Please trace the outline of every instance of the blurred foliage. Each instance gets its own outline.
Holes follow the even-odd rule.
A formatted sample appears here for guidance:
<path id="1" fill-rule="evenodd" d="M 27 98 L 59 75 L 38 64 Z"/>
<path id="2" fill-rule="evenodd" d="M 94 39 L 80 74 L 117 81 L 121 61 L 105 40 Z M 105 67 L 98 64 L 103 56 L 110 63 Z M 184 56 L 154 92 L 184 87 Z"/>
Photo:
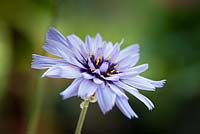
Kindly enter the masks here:
<path id="1" fill-rule="evenodd" d="M 44 52 L 41 48 L 45 40 L 45 35 L 49 26 L 56 26 L 65 35 L 74 33 L 84 39 L 86 34 L 94 35 L 99 32 L 106 40 L 110 40 L 114 42 L 119 41 L 124 37 L 125 41 L 123 48 L 133 43 L 140 43 L 141 49 L 141 58 L 139 64 L 145 63 L 149 63 L 150 67 L 149 71 L 142 74 L 145 76 L 156 80 L 163 79 L 167 79 L 167 84 L 163 89 L 159 89 L 155 92 L 142 92 L 154 102 L 156 108 L 150 113 L 141 102 L 130 95 L 130 102 L 133 108 L 139 116 L 139 119 L 128 120 L 115 108 L 104 116 L 96 104 L 90 105 L 85 124 L 83 129 L 83 133 L 110 133 L 108 134 L 126 133 L 198 133 L 200 105 L 200 59 L 200 4 L 199 0 L 154 0 L 150 1 L 132 0 L 126 0 L 122 1 L 118 0 L 60 0 L 18 0 L 14 1 L 8 0 L 1 0 L 0 9 L 0 80 L 0 132 L 3 134 L 52 134 L 73 133 L 77 122 L 80 110 L 79 105 L 81 100 L 77 98 L 73 98 L 63 101 L 58 94 L 69 85 L 72 80 L 60 79 L 50 79 L 44 78 L 41 80 L 40 76 L 43 71 L 33 70 L 30 66 L 32 53 L 44 54 Z"/>

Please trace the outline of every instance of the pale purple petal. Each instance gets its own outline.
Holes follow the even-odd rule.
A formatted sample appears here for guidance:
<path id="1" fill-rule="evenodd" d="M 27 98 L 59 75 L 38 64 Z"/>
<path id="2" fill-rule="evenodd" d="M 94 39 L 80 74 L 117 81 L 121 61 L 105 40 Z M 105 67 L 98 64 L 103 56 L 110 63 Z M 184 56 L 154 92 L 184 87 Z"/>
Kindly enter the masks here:
<path id="1" fill-rule="evenodd" d="M 85 50 L 86 52 L 86 48 L 84 48 L 85 44 L 84 43 L 80 38 L 73 34 L 71 35 L 70 35 L 66 37 L 66 41 L 67 41 L 69 45 L 70 43 L 70 46 L 71 52 L 72 50 L 75 56 L 76 57 L 77 57 L 79 61 L 83 62 L 84 59 L 83 59 L 82 55 L 85 56 L 86 59 Z M 83 50 L 83 55 L 82 53 Z"/>
<path id="2" fill-rule="evenodd" d="M 125 57 L 137 54 L 139 51 L 139 45 L 137 44 L 133 44 L 135 45 L 132 45 L 124 49 L 120 52 L 118 57 L 116 61 L 117 62 L 125 58 Z"/>
<path id="3" fill-rule="evenodd" d="M 114 76 L 119 76 L 121 80 L 122 79 L 127 79 L 137 76 L 139 73 L 136 71 L 132 71 L 128 72 L 121 72 L 118 74 L 114 74 Z"/>
<path id="4" fill-rule="evenodd" d="M 31 64 L 33 65 L 30 67 L 37 69 L 44 69 L 49 68 L 57 64 L 62 63 L 66 63 L 67 65 L 66 61 L 65 61 L 61 59 L 52 58 L 48 57 L 35 54 L 32 54 L 33 59 L 34 58 Z"/>
<path id="5" fill-rule="evenodd" d="M 132 90 L 136 92 L 138 92 L 138 90 L 130 86 L 129 86 L 126 84 L 120 81 L 116 82 L 113 82 L 115 85 L 125 90 Z"/>
<path id="6" fill-rule="evenodd" d="M 57 30 L 54 28 L 50 27 L 49 30 L 46 35 L 46 38 L 52 40 L 59 42 L 66 46 L 69 46 L 66 41 L 64 36 Z"/>
<path id="7" fill-rule="evenodd" d="M 115 103 L 116 95 L 112 92 L 110 90 L 106 85 L 104 88 L 98 88 L 96 92 L 96 97 L 99 105 L 101 109 L 104 114 L 107 112 L 111 110 Z"/>
<path id="8" fill-rule="evenodd" d="M 115 44 L 113 47 L 113 49 L 109 55 L 109 57 L 106 57 L 109 59 L 110 56 L 110 60 L 108 61 L 112 62 L 116 62 L 115 61 L 117 58 L 119 54 L 120 50 L 120 44 Z"/>
<path id="9" fill-rule="evenodd" d="M 167 80 L 163 80 L 157 81 L 151 80 L 147 78 L 145 78 L 141 76 L 137 75 L 139 76 L 136 76 L 138 80 L 139 79 L 142 81 L 143 80 L 148 82 L 154 86 L 155 88 L 159 88 L 163 87 L 166 81 Z"/>
<path id="10" fill-rule="evenodd" d="M 104 43 L 104 53 L 103 54 L 105 58 L 109 56 L 113 49 L 113 45 L 112 42 L 107 42 L 109 43 Z"/>
<path id="11" fill-rule="evenodd" d="M 97 48 L 95 47 L 97 47 L 95 43 L 94 42 L 95 40 L 91 37 L 88 35 L 86 37 L 86 42 L 84 43 L 88 46 L 89 52 L 91 52 L 93 55 L 95 53 Z"/>
<path id="12" fill-rule="evenodd" d="M 87 46 L 90 52 L 92 52 L 92 43 L 91 38 L 88 34 L 85 39 L 85 43 Z"/>
<path id="13" fill-rule="evenodd" d="M 152 100 L 150 100 L 146 97 L 143 95 L 139 93 L 134 93 L 133 95 L 146 105 L 149 110 L 152 110 L 154 107 L 153 103 L 150 101 Z M 133 92 L 131 93 L 130 91 L 131 95 Z"/>
<path id="14" fill-rule="evenodd" d="M 118 96 L 121 98 L 125 98 L 128 99 L 128 98 L 123 91 L 121 91 L 118 87 L 113 84 L 111 84 L 107 83 L 110 88 L 112 91 L 113 92 Z"/>
<path id="15" fill-rule="evenodd" d="M 134 77 L 134 78 L 122 80 L 123 82 L 133 87 L 143 90 L 151 91 L 155 91 L 155 87 L 150 83 L 144 80 L 140 79 L 139 79 L 136 77 Z"/>
<path id="16" fill-rule="evenodd" d="M 116 75 L 111 75 L 111 76 L 103 78 L 103 79 L 111 81 L 119 81 L 120 76 Z"/>
<path id="17" fill-rule="evenodd" d="M 89 66 L 91 70 L 95 70 L 96 69 L 90 58 L 91 57 L 86 58 L 88 59 L 88 66 Z"/>
<path id="18" fill-rule="evenodd" d="M 120 87 L 122 88 L 126 91 L 130 93 L 137 98 L 147 106 L 149 110 L 152 110 L 154 107 L 153 103 L 146 97 L 141 94 L 132 87 L 128 86 L 124 88 L 121 86 Z M 124 85 L 126 85 L 125 83 Z"/>
<path id="19" fill-rule="evenodd" d="M 97 88 L 97 85 L 96 84 L 91 81 L 93 80 L 89 80 L 85 79 L 86 80 L 82 80 L 82 82 L 80 84 L 78 91 L 78 96 L 80 96 L 82 98 L 87 98 L 93 95 L 95 92 Z"/>
<path id="20" fill-rule="evenodd" d="M 125 72 L 137 72 L 139 74 L 147 70 L 148 68 L 148 64 L 143 64 L 141 65 L 140 65 L 130 68 L 122 70 L 120 71 Z"/>
<path id="21" fill-rule="evenodd" d="M 60 54 L 58 50 L 61 50 L 65 52 L 67 54 L 65 54 L 66 56 L 64 57 L 69 57 L 73 55 L 73 54 L 70 49 L 66 48 L 68 47 L 66 46 L 60 42 L 59 42 L 55 40 L 50 39 L 46 39 L 45 44 L 42 48 L 48 52 L 49 53 L 59 57 L 63 57 L 64 59 L 63 55 Z"/>
<path id="22" fill-rule="evenodd" d="M 136 55 L 132 55 L 127 57 L 123 59 L 118 62 L 119 65 L 117 69 L 120 69 L 118 70 L 123 69 L 121 70 L 132 67 L 133 66 L 138 62 L 139 58 L 139 54 L 134 54 Z"/>
<path id="23" fill-rule="evenodd" d="M 70 85 L 69 87 L 68 85 L 68 88 L 61 92 L 60 95 L 61 95 L 63 99 L 65 99 L 75 96 L 77 96 L 78 92 L 78 88 L 82 80 L 83 79 L 75 79 Z"/>
<path id="24" fill-rule="evenodd" d="M 86 45 L 84 44 L 85 45 L 80 45 L 80 51 L 82 56 L 83 56 L 86 60 L 89 54 L 89 51 Z"/>
<path id="25" fill-rule="evenodd" d="M 93 72 L 93 74 L 101 75 L 101 73 L 99 69 L 95 69 Z"/>
<path id="26" fill-rule="evenodd" d="M 101 48 L 103 44 L 103 40 L 100 34 L 98 34 L 100 33 L 96 34 L 95 41 L 97 48 Z"/>
<path id="27" fill-rule="evenodd" d="M 94 77 L 94 76 L 86 72 L 85 72 L 81 74 L 83 77 L 83 78 L 88 79 L 93 79 Z"/>
<path id="28" fill-rule="evenodd" d="M 46 42 L 46 43 L 43 47 L 46 51 L 54 55 L 61 57 L 67 61 L 68 63 L 79 66 L 79 67 L 84 68 L 81 64 L 80 62 L 83 62 L 84 59 L 83 58 L 80 54 L 76 49 L 70 49 L 65 46 L 59 42 L 55 41 L 56 40 L 51 40 L 47 39 Z"/>
<path id="29" fill-rule="evenodd" d="M 120 111 L 126 116 L 130 119 L 134 117 L 138 118 L 137 114 L 133 111 L 129 104 L 127 99 L 117 97 L 116 102 L 116 104 Z"/>
<path id="30" fill-rule="evenodd" d="M 108 72 L 107 71 L 109 64 L 108 62 L 103 62 L 99 69 L 100 69 L 100 71 L 104 73 L 104 72 Z"/>
<path id="31" fill-rule="evenodd" d="M 94 55 L 95 60 L 96 59 L 102 56 L 103 56 L 103 48 L 98 48 L 96 53 Z"/>
<path id="32" fill-rule="evenodd" d="M 93 77 L 93 82 L 97 84 L 104 84 L 104 81 L 100 79 L 95 77 L 94 79 Z"/>
<path id="33" fill-rule="evenodd" d="M 70 43 L 70 46 L 75 48 L 79 50 L 80 52 L 80 49 L 81 51 L 80 46 L 84 46 L 84 42 L 77 36 L 73 34 L 70 35 L 66 37 L 66 41 L 67 41 L 69 45 Z"/>
<path id="34" fill-rule="evenodd" d="M 42 76 L 43 77 L 59 78 L 67 78 L 71 79 L 75 78 L 79 78 L 81 75 L 79 68 L 76 67 L 71 65 L 58 64 L 48 69 Z"/>
<path id="35" fill-rule="evenodd" d="M 91 36 L 86 36 L 86 43 L 85 43 L 88 47 L 90 54 L 92 54 L 93 55 L 95 59 L 99 56 L 102 55 L 103 57 L 103 48 L 102 48 L 104 44 L 104 43 L 100 34 L 98 34 L 94 37 L 96 38 L 89 37 Z"/>
<path id="36" fill-rule="evenodd" d="M 80 68 L 85 69 L 86 69 L 82 63 L 79 62 L 81 61 L 79 61 L 74 57 L 73 56 L 69 57 L 65 52 L 59 49 L 57 49 L 60 54 L 60 56 L 61 54 L 63 58 L 69 63 Z"/>

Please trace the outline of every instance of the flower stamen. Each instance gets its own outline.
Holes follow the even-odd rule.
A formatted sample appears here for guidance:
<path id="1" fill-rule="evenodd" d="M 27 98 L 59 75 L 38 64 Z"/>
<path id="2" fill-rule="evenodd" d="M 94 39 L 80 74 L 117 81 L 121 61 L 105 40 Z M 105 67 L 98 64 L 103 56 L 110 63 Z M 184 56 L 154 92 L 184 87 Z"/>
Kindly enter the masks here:
<path id="1" fill-rule="evenodd" d="M 107 60 L 108 62 L 111 58 L 109 55 L 107 58 Z"/>
<path id="2" fill-rule="evenodd" d="M 91 51 L 90 54 L 90 59 L 92 59 L 93 55 Z"/>
<path id="3" fill-rule="evenodd" d="M 96 60 L 96 64 L 95 65 L 97 66 L 99 64 L 100 60 L 98 57 Z"/>
<path id="4" fill-rule="evenodd" d="M 103 75 L 99 75 L 100 77 L 101 78 L 105 78 Z"/>
<path id="5" fill-rule="evenodd" d="M 110 71 L 111 74 L 115 72 L 114 68 L 113 70 Z"/>

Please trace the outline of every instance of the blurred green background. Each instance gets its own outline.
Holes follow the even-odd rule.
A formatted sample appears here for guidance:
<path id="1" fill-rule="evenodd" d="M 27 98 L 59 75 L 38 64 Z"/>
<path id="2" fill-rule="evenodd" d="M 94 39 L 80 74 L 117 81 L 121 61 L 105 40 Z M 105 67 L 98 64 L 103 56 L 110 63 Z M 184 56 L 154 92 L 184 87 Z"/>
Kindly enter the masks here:
<path id="1" fill-rule="evenodd" d="M 91 104 L 88 111 L 83 129 L 83 134 L 138 134 L 143 133 L 147 134 L 190 133 L 194 134 L 199 132 L 200 122 L 200 16 L 200 0 L 153 0 L 149 1 L 135 0 L 48 0 L 0 0 L 0 134 L 69 134 L 74 132 L 79 115 L 81 100 L 76 97 L 63 101 L 58 94 L 67 87 L 71 81 L 64 79 L 59 79 L 39 78 L 44 71 L 31 69 L 31 53 L 46 54 L 41 48 L 45 40 L 45 35 L 49 26 L 54 26 L 66 36 L 73 33 L 84 39 L 86 34 L 94 35 L 99 32 L 106 39 L 114 42 L 119 41 L 124 37 L 125 41 L 123 48 L 133 43 L 139 43 L 141 48 L 141 58 L 138 64 L 149 63 L 150 69 L 141 75 L 155 80 L 168 79 L 165 87 L 154 92 L 148 92 L 142 91 L 142 93 L 152 100 L 156 108 L 152 111 L 148 111 L 146 107 L 134 97 L 130 96 L 130 103 L 132 107 L 139 116 L 139 119 L 135 119 L 129 120 L 124 116 L 115 108 L 104 116 L 96 104 Z"/>

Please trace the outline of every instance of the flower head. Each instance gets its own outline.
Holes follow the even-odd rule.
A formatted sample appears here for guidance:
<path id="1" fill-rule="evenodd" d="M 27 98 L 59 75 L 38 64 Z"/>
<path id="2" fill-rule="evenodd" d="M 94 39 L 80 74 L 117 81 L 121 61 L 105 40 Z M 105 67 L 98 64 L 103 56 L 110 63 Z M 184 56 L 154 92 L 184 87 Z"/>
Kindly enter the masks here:
<path id="1" fill-rule="evenodd" d="M 96 97 L 97 101 L 102 112 L 105 113 L 109 111 L 116 105 L 123 114 L 129 118 L 138 117 L 129 105 L 128 100 L 129 99 L 125 93 L 128 92 L 134 96 L 142 102 L 147 106 L 149 110 L 153 109 L 154 107 L 153 103 L 146 97 L 141 94 L 137 89 L 152 91 L 163 86 L 166 80 L 154 81 L 140 76 L 140 72 L 141 73 L 148 69 L 148 64 L 144 64 L 135 66 L 139 59 L 139 45 L 135 44 L 128 47 L 120 51 L 120 46 L 123 42 L 119 43 L 112 44 L 112 42 L 107 42 L 103 40 L 101 36 L 98 33 L 95 38 L 88 36 L 87 35 L 84 43 L 80 38 L 73 34 L 65 37 L 54 28 L 50 28 L 46 36 L 46 41 L 43 49 L 49 53 L 58 57 L 59 58 L 52 58 L 44 56 L 33 54 L 32 68 L 39 69 L 49 69 L 41 77 L 62 78 L 75 79 L 67 89 L 60 93 L 63 97 L 65 99 L 75 96 L 80 96 L 83 100 L 91 97 Z"/>

